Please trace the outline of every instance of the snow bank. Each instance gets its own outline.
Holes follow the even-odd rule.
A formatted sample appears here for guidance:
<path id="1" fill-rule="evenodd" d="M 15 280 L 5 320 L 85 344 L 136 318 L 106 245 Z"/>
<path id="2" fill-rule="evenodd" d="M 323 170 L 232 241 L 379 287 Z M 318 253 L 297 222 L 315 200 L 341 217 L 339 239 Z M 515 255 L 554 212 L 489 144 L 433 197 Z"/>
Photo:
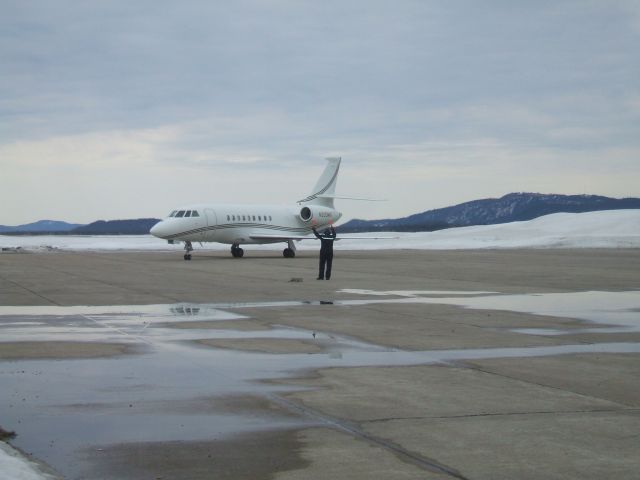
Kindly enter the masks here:
<path id="1" fill-rule="evenodd" d="M 493 249 L 516 248 L 640 248 L 640 210 L 614 210 L 578 214 L 561 213 L 544 216 L 530 221 L 496 225 L 455 228 L 433 232 L 405 233 L 354 234 L 339 235 L 343 240 L 336 243 L 336 250 L 426 249 Z M 29 251 L 83 250 L 96 251 L 182 251 L 182 244 L 173 245 L 149 235 L 141 236 L 0 236 L 0 247 L 7 249 L 21 249 Z M 285 247 L 284 243 L 269 245 L 248 245 L 247 250 L 263 250 L 280 251 Z M 316 250 L 318 246 L 315 240 L 298 242 L 297 248 L 303 250 Z M 202 249 L 214 251 L 229 251 L 229 245 L 206 243 Z M 349 239 L 363 236 L 390 237 L 382 240 Z"/>
<path id="2" fill-rule="evenodd" d="M 433 248 L 599 248 L 640 248 L 640 210 L 613 210 L 607 211 L 580 213 L 556 213 L 525 222 L 514 222 L 506 224 L 460 228 L 434 232 L 431 239 Z"/>
<path id="3" fill-rule="evenodd" d="M 71 251 L 87 250 L 92 251 L 115 251 L 119 250 L 150 251 L 182 250 L 182 244 L 170 245 L 165 241 L 149 235 L 130 235 L 81 236 L 61 235 L 43 235 L 41 236 L 0 236 L 0 247 L 4 249 L 19 249 L 43 252 L 60 250 Z"/>
<path id="4" fill-rule="evenodd" d="M 615 210 L 583 213 L 556 213 L 528 221 L 493 225 L 455 228 L 425 233 L 402 234 L 395 247 L 391 248 L 426 249 L 477 249 L 530 248 L 640 248 L 640 210 Z"/>
<path id="5" fill-rule="evenodd" d="M 0 480 L 52 480 L 54 477 L 40 472 L 37 465 L 27 459 L 9 445 L 0 441 Z"/>

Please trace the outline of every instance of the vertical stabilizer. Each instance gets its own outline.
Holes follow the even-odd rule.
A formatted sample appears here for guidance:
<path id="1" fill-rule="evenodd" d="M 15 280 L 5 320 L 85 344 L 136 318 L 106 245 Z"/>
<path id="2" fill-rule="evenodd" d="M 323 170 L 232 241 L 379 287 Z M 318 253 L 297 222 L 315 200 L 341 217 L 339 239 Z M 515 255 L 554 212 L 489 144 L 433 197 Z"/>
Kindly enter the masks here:
<path id="1" fill-rule="evenodd" d="M 334 208 L 334 197 L 341 159 L 340 157 L 334 157 L 332 158 L 327 158 L 327 164 L 310 195 L 304 199 L 297 201 L 300 203 L 323 206 L 331 208 Z"/>

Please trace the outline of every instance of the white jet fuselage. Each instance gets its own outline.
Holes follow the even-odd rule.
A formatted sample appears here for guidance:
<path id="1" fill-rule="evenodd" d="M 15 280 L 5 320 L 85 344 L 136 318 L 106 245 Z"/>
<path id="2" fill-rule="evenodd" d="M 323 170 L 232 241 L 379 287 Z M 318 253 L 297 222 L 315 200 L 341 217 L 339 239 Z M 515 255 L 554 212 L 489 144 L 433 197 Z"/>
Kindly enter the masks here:
<path id="1" fill-rule="evenodd" d="M 310 205 L 284 206 L 258 204 L 254 205 L 212 204 L 199 204 L 181 207 L 173 212 L 171 216 L 156 224 L 151 230 L 152 235 L 167 240 L 197 242 L 215 242 L 234 245 L 275 243 L 290 240 L 301 240 L 310 237 L 312 227 L 320 230 L 338 221 L 342 214 L 338 211 L 329 207 Z M 175 216 L 183 212 L 181 216 Z M 186 217 L 187 211 L 190 216 Z"/>

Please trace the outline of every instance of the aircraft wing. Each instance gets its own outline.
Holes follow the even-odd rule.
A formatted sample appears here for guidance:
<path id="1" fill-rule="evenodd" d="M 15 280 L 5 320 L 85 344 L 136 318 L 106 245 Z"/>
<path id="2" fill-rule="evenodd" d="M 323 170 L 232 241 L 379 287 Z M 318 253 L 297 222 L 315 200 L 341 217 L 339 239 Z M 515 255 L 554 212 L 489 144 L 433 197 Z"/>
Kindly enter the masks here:
<path id="1" fill-rule="evenodd" d="M 319 240 L 314 236 L 297 236 L 293 235 L 285 236 L 281 235 L 259 234 L 253 234 L 249 237 L 254 240 L 268 240 L 279 241 L 298 240 L 296 241 L 305 240 Z M 353 239 L 362 240 L 387 240 L 396 239 L 400 237 L 376 237 L 352 236 L 347 237 L 338 237 L 334 240 L 349 240 Z"/>
<path id="2" fill-rule="evenodd" d="M 394 237 L 382 237 L 360 236 L 349 236 L 347 237 L 337 237 L 336 240 L 349 240 L 353 239 L 362 240 L 388 240 L 396 239 L 400 238 L 396 236 Z"/>
<path id="3" fill-rule="evenodd" d="M 314 240 L 317 239 L 313 236 L 291 235 L 281 235 L 259 234 L 251 234 L 249 237 L 254 240 L 271 240 L 275 241 L 302 240 Z"/>

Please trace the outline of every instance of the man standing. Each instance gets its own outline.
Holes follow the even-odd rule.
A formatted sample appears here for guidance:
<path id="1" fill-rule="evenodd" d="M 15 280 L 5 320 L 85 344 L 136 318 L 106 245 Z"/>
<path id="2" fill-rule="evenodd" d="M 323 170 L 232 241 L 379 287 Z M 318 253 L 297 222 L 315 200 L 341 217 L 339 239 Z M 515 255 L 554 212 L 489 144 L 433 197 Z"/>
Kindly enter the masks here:
<path id="1" fill-rule="evenodd" d="M 319 266 L 319 275 L 317 280 L 330 280 L 331 275 L 333 252 L 333 243 L 336 237 L 335 227 L 331 226 L 324 231 L 322 235 L 317 232 L 315 228 L 312 228 L 314 234 L 321 242 Z"/>

